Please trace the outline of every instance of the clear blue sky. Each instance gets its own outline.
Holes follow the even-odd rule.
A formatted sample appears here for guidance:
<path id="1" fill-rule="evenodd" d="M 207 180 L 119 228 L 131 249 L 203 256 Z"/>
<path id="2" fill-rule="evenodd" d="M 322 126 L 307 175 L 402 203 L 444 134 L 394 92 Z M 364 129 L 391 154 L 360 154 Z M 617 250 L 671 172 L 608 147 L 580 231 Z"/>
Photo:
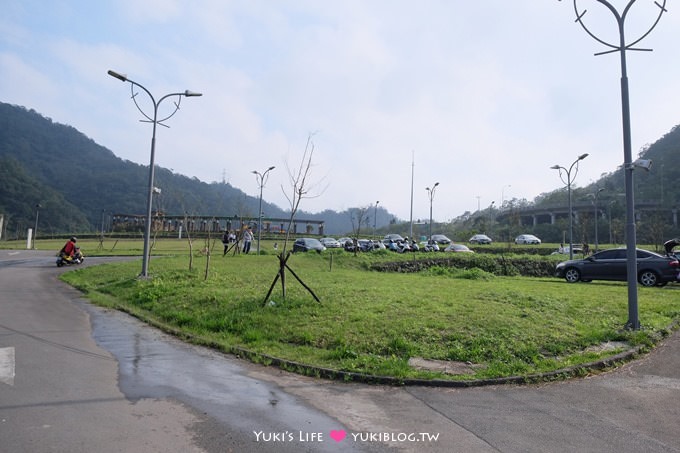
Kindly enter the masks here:
<path id="1" fill-rule="evenodd" d="M 148 166 L 151 132 L 133 104 L 129 85 L 107 76 L 107 69 L 117 70 L 148 88 L 157 97 L 187 89 L 204 93 L 203 97 L 183 99 L 179 113 L 158 130 L 156 164 L 207 182 L 224 180 L 256 197 L 260 193 L 252 171 L 276 166 L 264 191 L 264 199 L 288 208 L 282 189 L 290 191 L 287 166 L 298 166 L 308 134 L 314 133 L 313 198 L 303 201 L 301 208 L 308 211 L 339 210 L 376 203 L 405 220 L 410 216 L 411 171 L 414 158 L 414 218 L 427 218 L 430 206 L 425 187 L 440 181 L 434 200 L 434 220 L 443 221 L 505 199 L 533 197 L 563 186 L 551 165 L 568 166 L 581 153 L 591 154 L 582 164 L 575 185 L 586 185 L 623 163 L 618 54 L 593 56 L 605 48 L 587 35 L 576 22 L 573 1 L 529 0 L 448 1 L 358 0 L 196 1 L 152 0 L 50 1 L 4 1 L 0 25 L 0 101 L 32 108 L 59 123 L 69 124 L 123 158 Z M 680 122 L 680 5 L 672 1 L 657 27 L 638 47 L 653 48 L 654 52 L 628 52 L 634 155 Z M 613 15 L 595 0 L 580 0 L 577 5 L 587 11 L 584 21 L 604 40 L 618 41 Z M 656 17 L 659 8 L 650 0 L 638 0 L 628 16 L 626 34 L 636 39 Z M 613 1 L 620 9 L 628 2 Z"/>

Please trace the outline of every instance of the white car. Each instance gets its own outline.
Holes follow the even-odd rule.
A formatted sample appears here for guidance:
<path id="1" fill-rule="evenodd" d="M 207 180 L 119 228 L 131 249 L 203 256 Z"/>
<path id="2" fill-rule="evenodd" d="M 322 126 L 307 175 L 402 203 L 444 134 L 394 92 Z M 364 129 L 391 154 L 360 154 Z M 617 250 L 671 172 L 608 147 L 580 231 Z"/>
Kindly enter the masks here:
<path id="1" fill-rule="evenodd" d="M 521 234 L 515 238 L 515 243 L 518 244 L 537 244 L 535 245 L 541 244 L 541 240 L 537 237 L 533 235 L 529 234 Z"/>
<path id="2" fill-rule="evenodd" d="M 569 255 L 570 253 L 570 247 L 571 246 L 567 245 L 559 248 L 555 251 L 552 252 L 551 255 Z M 573 249 L 573 253 L 576 254 L 582 254 L 584 249 L 580 246 L 574 245 Z"/>
<path id="3" fill-rule="evenodd" d="M 331 237 L 324 237 L 326 238 L 321 238 L 320 241 L 326 248 L 342 248 L 342 245 L 335 239 Z"/>
<path id="4" fill-rule="evenodd" d="M 467 246 L 460 244 L 451 244 L 444 249 L 445 252 L 466 253 L 474 253 L 474 251 L 470 250 Z"/>

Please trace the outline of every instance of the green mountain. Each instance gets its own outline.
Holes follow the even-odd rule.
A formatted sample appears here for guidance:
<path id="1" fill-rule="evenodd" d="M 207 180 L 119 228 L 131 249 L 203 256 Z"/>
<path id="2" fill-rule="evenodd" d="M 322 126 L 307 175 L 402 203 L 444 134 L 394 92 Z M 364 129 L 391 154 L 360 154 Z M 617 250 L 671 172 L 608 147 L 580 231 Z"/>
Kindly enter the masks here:
<path id="1" fill-rule="evenodd" d="M 42 236 L 95 232 L 99 230 L 104 219 L 114 214 L 143 215 L 146 210 L 148 167 L 123 160 L 72 127 L 54 122 L 32 110 L 0 102 L 0 213 L 4 218 L 2 239 L 22 238 L 38 218 L 38 230 Z M 680 125 L 652 144 L 644 147 L 637 157 L 653 160 L 650 171 L 635 169 L 634 178 L 638 239 L 657 244 L 670 237 L 679 236 L 677 209 L 680 202 L 680 188 L 673 183 L 680 171 Z M 551 192 L 540 194 L 533 200 L 506 200 L 503 207 L 491 207 L 473 214 L 465 213 L 451 223 L 434 225 L 434 231 L 449 234 L 455 241 L 466 241 L 473 233 L 484 232 L 499 240 L 508 240 L 521 233 L 534 233 L 549 243 L 563 241 L 567 220 L 563 214 L 552 224 L 544 217 L 534 225 L 528 216 L 537 210 L 567 206 L 567 189 L 563 186 Z M 164 188 L 156 208 L 169 215 L 239 216 L 255 217 L 259 200 L 226 183 L 205 183 L 157 166 L 156 186 Z M 623 168 L 617 168 L 589 186 L 572 188 L 573 205 L 582 207 L 574 232 L 579 241 L 593 242 L 593 232 L 599 230 L 602 239 L 622 244 L 625 221 L 624 177 Z M 354 230 L 357 217 L 362 221 L 361 231 L 370 234 L 375 223 L 381 235 L 389 232 L 408 233 L 409 225 L 397 219 L 386 210 L 361 207 L 338 212 L 329 210 L 319 213 L 298 212 L 296 219 L 324 221 L 326 235 L 347 235 Z M 287 218 L 289 214 L 282 208 L 263 200 L 263 209 L 269 217 Z M 594 203 L 596 193 L 598 208 L 597 229 L 594 220 Z"/>
<path id="2" fill-rule="evenodd" d="M 636 234 L 638 243 L 653 244 L 658 248 L 666 240 L 680 236 L 680 187 L 675 184 L 675 175 L 680 174 L 680 125 L 676 127 L 652 144 L 648 144 L 638 153 L 637 158 L 651 160 L 652 164 L 648 170 L 635 166 L 633 173 L 633 185 L 636 220 Z M 507 200 L 501 208 L 492 207 L 473 214 L 467 213 L 457 219 L 450 225 L 448 230 L 456 240 L 465 240 L 473 233 L 484 232 L 499 240 L 510 241 L 518 234 L 529 233 L 537 235 L 545 242 L 564 242 L 568 231 L 568 190 L 565 185 L 556 190 L 538 195 L 533 201 L 521 200 Z M 598 241 L 608 243 L 621 244 L 625 241 L 626 207 L 624 171 L 622 167 L 623 157 L 622 152 L 619 166 L 614 171 L 604 174 L 594 183 L 581 187 L 572 185 L 572 204 L 574 208 L 574 240 L 578 242 L 593 243 Z"/>
<path id="3" fill-rule="evenodd" d="M 33 227 L 38 217 L 38 231 L 43 235 L 58 235 L 99 231 L 103 219 L 113 214 L 145 214 L 149 167 L 118 158 L 110 151 L 70 126 L 56 123 L 33 110 L 0 102 L 0 215 L 4 216 L 3 238 L 19 238 L 25 236 L 27 228 Z M 175 173 L 165 168 L 157 167 L 155 173 L 155 185 L 163 188 L 160 206 L 153 206 L 169 215 L 256 216 L 259 200 L 226 183 L 207 183 Z M 352 231 L 351 209 L 340 213 L 328 211 L 316 214 L 297 212 L 296 219 L 324 220 L 326 233 L 337 235 Z M 288 218 L 289 212 L 263 200 L 263 210 L 271 217 Z M 377 226 L 386 225 L 394 218 L 385 209 L 377 209 Z"/>

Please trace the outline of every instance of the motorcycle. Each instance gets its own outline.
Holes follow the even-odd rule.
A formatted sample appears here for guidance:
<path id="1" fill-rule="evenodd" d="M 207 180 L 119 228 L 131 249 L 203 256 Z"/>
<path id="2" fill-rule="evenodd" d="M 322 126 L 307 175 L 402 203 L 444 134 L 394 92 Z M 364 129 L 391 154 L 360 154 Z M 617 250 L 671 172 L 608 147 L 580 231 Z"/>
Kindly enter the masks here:
<path id="1" fill-rule="evenodd" d="M 422 250 L 426 252 L 431 252 L 440 251 L 440 249 L 438 245 L 435 241 L 431 240 L 432 241 L 428 241 L 426 245 L 425 244 Z"/>
<path id="2" fill-rule="evenodd" d="M 59 268 L 65 265 L 81 264 L 84 260 L 84 256 L 79 247 L 76 247 L 73 256 L 68 255 L 62 252 L 57 257 L 56 264 Z"/>
<path id="3" fill-rule="evenodd" d="M 403 241 L 399 241 L 397 244 L 397 252 L 400 253 L 404 253 L 412 250 L 412 249 L 407 239 Z"/>

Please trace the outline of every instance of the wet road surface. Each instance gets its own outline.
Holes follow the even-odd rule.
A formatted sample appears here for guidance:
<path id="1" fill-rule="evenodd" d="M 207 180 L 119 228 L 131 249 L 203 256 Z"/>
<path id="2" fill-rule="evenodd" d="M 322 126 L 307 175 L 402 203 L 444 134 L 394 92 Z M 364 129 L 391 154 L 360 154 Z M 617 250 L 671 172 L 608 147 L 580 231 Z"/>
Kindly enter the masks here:
<path id="1" fill-rule="evenodd" d="M 452 389 L 413 387 L 397 388 L 333 382 L 298 376 L 183 343 L 119 312 L 97 308 L 84 301 L 77 292 L 58 281 L 53 257 L 39 252 L 0 252 L 0 438 L 7 451 L 51 452 L 56 451 L 168 451 L 226 452 L 291 451 L 515 452 L 578 451 L 617 452 L 680 452 L 680 337 L 677 333 L 655 352 L 616 371 L 585 379 L 541 385 Z M 10 380 L 5 366 L 12 348 L 15 359 L 15 375 Z"/>

